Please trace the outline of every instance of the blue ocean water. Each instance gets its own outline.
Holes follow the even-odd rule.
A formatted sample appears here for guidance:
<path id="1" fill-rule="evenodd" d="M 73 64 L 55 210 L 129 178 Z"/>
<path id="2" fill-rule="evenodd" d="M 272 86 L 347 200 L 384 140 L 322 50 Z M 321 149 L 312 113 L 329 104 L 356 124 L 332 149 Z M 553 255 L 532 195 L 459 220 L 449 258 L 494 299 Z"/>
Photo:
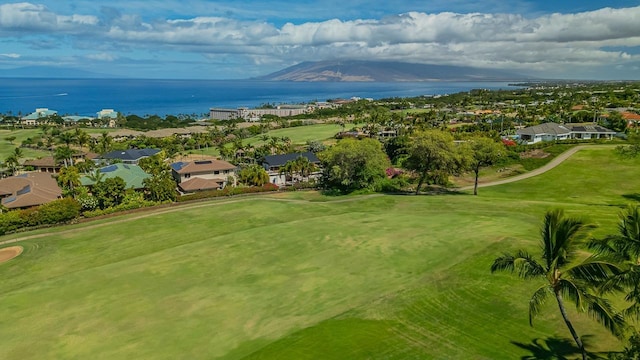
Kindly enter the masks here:
<path id="1" fill-rule="evenodd" d="M 414 83 L 396 82 L 390 83 L 368 82 L 278 82 L 243 80 L 167 80 L 145 79 L 57 79 L 3 78 L 0 82 L 0 113 L 27 114 L 32 112 L 37 108 L 47 108 L 58 111 L 60 115 L 94 115 L 103 108 L 114 109 L 124 114 L 150 115 L 207 114 L 211 107 L 235 108 L 240 107 L 255 107 L 265 103 L 280 104 L 304 103 L 314 101 L 325 101 L 329 99 L 358 97 L 378 99 L 393 97 L 408 97 L 426 95 L 448 94 L 480 88 L 489 89 L 509 89 L 508 83 L 500 82 L 422 82 Z"/>

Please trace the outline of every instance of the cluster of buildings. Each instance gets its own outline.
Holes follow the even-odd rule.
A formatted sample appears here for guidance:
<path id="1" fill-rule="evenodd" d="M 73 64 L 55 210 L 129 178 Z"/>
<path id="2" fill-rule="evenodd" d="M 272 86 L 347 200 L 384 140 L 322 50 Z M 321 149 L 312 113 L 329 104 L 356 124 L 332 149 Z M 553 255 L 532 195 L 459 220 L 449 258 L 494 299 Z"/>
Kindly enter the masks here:
<path id="1" fill-rule="evenodd" d="M 113 109 L 102 109 L 96 113 L 96 116 L 80 116 L 68 115 L 60 117 L 66 123 L 76 123 L 79 121 L 85 121 L 92 122 L 98 120 L 107 127 L 116 127 L 117 124 L 118 112 Z M 20 119 L 20 124 L 27 126 L 36 126 L 50 123 L 51 119 L 58 116 L 58 111 L 45 108 L 37 108 L 35 111 L 21 118 Z"/>
<path id="2" fill-rule="evenodd" d="M 34 170 L 19 175 L 0 179 L 0 204 L 7 209 L 17 209 L 37 206 L 62 198 L 62 190 L 54 177 L 63 167 L 51 157 L 38 159 L 27 161 L 24 165 Z M 222 160 L 212 158 L 189 161 L 179 161 L 171 164 L 172 177 L 176 182 L 178 191 L 183 194 L 209 190 L 221 190 L 228 186 L 237 186 L 237 166 Z M 124 180 L 127 188 L 144 191 L 144 180 L 151 176 L 138 165 L 141 160 L 159 153 L 159 149 L 146 148 L 112 151 L 101 156 L 87 153 L 78 155 L 78 161 L 92 161 L 99 165 L 100 180 L 105 180 L 109 178 L 119 177 Z M 312 152 L 266 156 L 262 165 L 269 175 L 270 182 L 279 186 L 290 185 L 296 182 L 319 178 L 321 174 L 319 170 L 320 161 Z M 318 168 L 304 179 L 291 174 L 282 173 L 280 169 L 289 161 L 297 159 L 301 155 Z M 96 183 L 96 176 L 85 175 L 80 178 L 80 184 L 90 187 Z"/>

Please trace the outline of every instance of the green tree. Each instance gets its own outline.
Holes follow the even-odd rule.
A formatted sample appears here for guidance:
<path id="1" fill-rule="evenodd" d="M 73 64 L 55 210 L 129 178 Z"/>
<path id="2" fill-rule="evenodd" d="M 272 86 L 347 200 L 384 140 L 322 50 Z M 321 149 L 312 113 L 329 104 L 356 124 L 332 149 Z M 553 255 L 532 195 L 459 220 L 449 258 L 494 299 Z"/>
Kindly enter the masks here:
<path id="1" fill-rule="evenodd" d="M 416 188 L 416 194 L 419 194 L 421 187 L 425 182 L 446 185 L 450 175 L 465 167 L 465 159 L 462 152 L 457 149 L 454 143 L 453 138 L 449 133 L 437 130 L 430 130 L 417 133 L 411 140 L 408 150 L 408 156 L 404 164 L 407 169 L 415 171 L 419 177 L 418 184 Z"/>
<path id="2" fill-rule="evenodd" d="M 15 175 L 16 172 L 20 164 L 18 158 L 15 154 L 10 154 L 5 160 L 5 165 L 8 169 L 11 174 L 11 175 Z"/>
<path id="3" fill-rule="evenodd" d="M 80 177 L 78 169 L 74 166 L 70 166 L 61 169 L 57 177 L 57 181 L 58 183 L 68 195 L 75 196 L 75 190 L 80 184 Z"/>
<path id="4" fill-rule="evenodd" d="M 619 270 L 616 266 L 594 256 L 578 261 L 578 253 L 590 227 L 582 220 L 565 216 L 561 209 L 546 212 L 541 230 L 541 262 L 522 249 L 513 254 L 505 254 L 495 259 L 491 267 L 491 272 L 502 271 L 514 272 L 523 279 L 539 279 L 545 283 L 533 293 L 529 303 L 529 323 L 533 326 L 533 319 L 541 310 L 543 303 L 551 296 L 555 297 L 561 315 L 565 323 L 582 354 L 583 359 L 587 359 L 585 347 L 568 317 L 564 302 L 568 300 L 574 303 L 578 311 L 585 311 L 616 336 L 621 336 L 625 327 L 624 317 L 615 311 L 607 300 L 595 294 L 593 290 L 595 286 L 602 283 Z"/>
<path id="5" fill-rule="evenodd" d="M 70 145 L 76 141 L 76 137 L 74 133 L 70 131 L 60 133 L 58 137 L 61 143 L 65 144 L 65 146 L 69 147 Z"/>
<path id="6" fill-rule="evenodd" d="M 145 196 L 148 200 L 161 202 L 164 201 L 174 201 L 176 198 L 176 183 L 172 176 L 170 171 L 165 170 L 159 172 L 153 173 L 151 177 L 144 179 L 143 183 L 146 189 Z"/>
<path id="7" fill-rule="evenodd" d="M 379 141 L 367 138 L 362 140 L 348 139 L 344 139 L 319 154 L 324 170 L 323 179 L 324 185 L 328 188 L 339 190 L 343 192 L 348 192 L 360 189 L 372 189 L 376 181 L 386 178 L 385 170 L 390 167 L 390 163 Z"/>
<path id="8" fill-rule="evenodd" d="M 76 128 L 74 134 L 75 142 L 82 150 L 85 145 L 88 145 L 91 139 L 90 135 L 86 132 L 79 128 Z"/>
<path id="9" fill-rule="evenodd" d="M 68 165 L 73 165 L 73 151 L 69 146 L 63 145 L 65 146 L 60 146 L 56 147 L 54 157 L 56 161 L 60 161 L 63 162 L 65 167 L 70 166 Z"/>
<path id="10" fill-rule="evenodd" d="M 122 201 L 126 192 L 126 184 L 122 178 L 118 177 L 111 178 L 108 178 L 103 181 L 95 183 L 93 186 L 93 195 L 97 198 L 102 209 L 119 205 Z"/>
<path id="11" fill-rule="evenodd" d="M 256 164 L 252 164 L 242 169 L 238 173 L 238 180 L 242 183 L 248 186 L 261 186 L 269 182 L 269 176 L 265 170 L 260 166 Z"/>
<path id="12" fill-rule="evenodd" d="M 7 136 L 9 137 L 5 137 L 5 141 L 6 140 L 11 144 L 13 144 L 13 140 L 14 141 L 16 140 L 16 136 Z"/>
<path id="13" fill-rule="evenodd" d="M 623 290 L 628 291 L 624 299 L 631 304 L 624 311 L 625 315 L 640 320 L 640 205 L 630 205 L 619 214 L 618 233 L 599 239 L 593 240 L 590 244 L 590 248 L 605 256 L 617 262 L 621 267 L 623 271 L 610 279 L 603 287 L 604 291 Z"/>
<path id="14" fill-rule="evenodd" d="M 141 159 L 138 164 L 144 171 L 151 175 L 155 175 L 167 172 L 170 174 L 170 166 L 163 160 L 166 158 L 166 154 L 163 150 L 152 156 Z"/>
<path id="15" fill-rule="evenodd" d="M 474 190 L 474 195 L 477 195 L 479 172 L 481 167 L 493 165 L 496 161 L 505 155 L 504 145 L 500 144 L 489 138 L 479 137 L 481 138 L 473 138 L 468 142 L 470 151 L 470 166 L 473 170 L 475 175 Z"/>

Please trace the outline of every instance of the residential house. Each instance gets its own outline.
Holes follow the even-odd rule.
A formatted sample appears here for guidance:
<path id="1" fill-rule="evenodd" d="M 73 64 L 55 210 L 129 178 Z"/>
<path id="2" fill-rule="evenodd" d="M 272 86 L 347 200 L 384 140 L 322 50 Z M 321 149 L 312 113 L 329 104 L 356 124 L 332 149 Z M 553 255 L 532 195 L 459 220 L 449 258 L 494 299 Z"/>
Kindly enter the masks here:
<path id="1" fill-rule="evenodd" d="M 225 161 L 214 159 L 207 159 L 205 160 L 198 160 L 190 162 L 176 162 L 171 165 L 172 170 L 172 174 L 178 185 L 179 189 L 183 192 L 188 193 L 198 191 L 218 189 L 220 190 L 227 186 L 230 178 L 235 179 L 237 168 L 236 166 Z"/>
<path id="2" fill-rule="evenodd" d="M 55 200 L 62 197 L 62 191 L 54 178 L 49 173 L 35 172 L 32 172 L 6 178 L 0 180 L 0 197 L 2 206 L 8 209 L 17 209 L 38 206 Z"/>
<path id="3" fill-rule="evenodd" d="M 117 163 L 103 167 L 97 170 L 104 176 L 102 180 L 118 177 L 122 178 L 126 184 L 126 188 L 130 188 L 136 190 L 144 188 L 144 180 L 152 176 L 148 174 L 137 165 L 131 164 Z M 87 176 L 83 176 L 79 179 L 83 186 L 92 186 L 96 182 Z"/>
<path id="4" fill-rule="evenodd" d="M 517 130 L 517 134 L 521 140 L 527 144 L 532 144 L 543 141 L 560 141 L 570 139 L 612 139 L 616 132 L 598 125 L 586 124 L 567 124 L 546 123 Z"/>
<path id="5" fill-rule="evenodd" d="M 305 152 L 301 153 L 296 153 L 277 155 L 273 155 L 265 156 L 262 166 L 267 171 L 271 183 L 280 186 L 289 184 L 303 179 L 292 177 L 287 179 L 287 174 L 281 173 L 281 169 L 287 162 L 296 160 L 299 157 L 304 157 L 308 159 L 310 163 L 314 164 L 318 169 L 320 165 L 320 161 L 314 153 L 310 152 Z M 309 175 L 309 179 L 318 179 L 322 173 L 318 170 Z"/>
<path id="6" fill-rule="evenodd" d="M 63 163 L 59 161 L 56 161 L 54 157 L 50 156 L 25 161 L 23 165 L 26 167 L 31 167 L 35 171 L 42 172 L 58 174 L 63 166 Z M 91 152 L 85 152 L 77 151 L 72 156 L 74 163 L 79 162 L 95 159 L 99 155 Z"/>
<path id="7" fill-rule="evenodd" d="M 147 148 L 143 149 L 135 149 L 121 150 L 111 151 L 93 160 L 99 163 L 105 163 L 120 162 L 124 164 L 137 164 L 141 159 L 152 156 L 160 152 L 160 149 Z"/>

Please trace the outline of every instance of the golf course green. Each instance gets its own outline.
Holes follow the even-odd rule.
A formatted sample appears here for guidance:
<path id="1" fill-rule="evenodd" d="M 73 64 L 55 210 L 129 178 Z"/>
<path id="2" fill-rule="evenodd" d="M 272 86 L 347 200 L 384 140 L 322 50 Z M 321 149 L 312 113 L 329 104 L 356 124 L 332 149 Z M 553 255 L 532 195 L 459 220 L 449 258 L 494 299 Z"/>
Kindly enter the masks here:
<path id="1" fill-rule="evenodd" d="M 571 216 L 582 216 L 599 226 L 593 231 L 594 237 L 614 233 L 619 210 L 640 198 L 640 159 L 620 159 L 611 148 L 583 149 L 549 172 L 518 182 L 480 189 L 477 197 L 466 191 L 458 194 L 414 196 L 375 195 L 326 197 L 314 192 L 296 192 L 209 201 L 159 209 L 66 226 L 0 237 L 4 247 L 23 246 L 21 255 L 0 264 L 0 359 L 459 359 L 518 359 L 528 356 L 575 355 L 570 336 L 554 303 L 550 301 L 531 327 L 528 322 L 528 299 L 539 284 L 523 281 L 509 274 L 491 274 L 488 267 L 500 253 L 524 247 L 538 254 L 539 227 L 546 209 L 562 208 Z M 618 351 L 622 345 L 586 315 L 569 311 L 576 328 L 584 338 L 588 352 Z"/>

